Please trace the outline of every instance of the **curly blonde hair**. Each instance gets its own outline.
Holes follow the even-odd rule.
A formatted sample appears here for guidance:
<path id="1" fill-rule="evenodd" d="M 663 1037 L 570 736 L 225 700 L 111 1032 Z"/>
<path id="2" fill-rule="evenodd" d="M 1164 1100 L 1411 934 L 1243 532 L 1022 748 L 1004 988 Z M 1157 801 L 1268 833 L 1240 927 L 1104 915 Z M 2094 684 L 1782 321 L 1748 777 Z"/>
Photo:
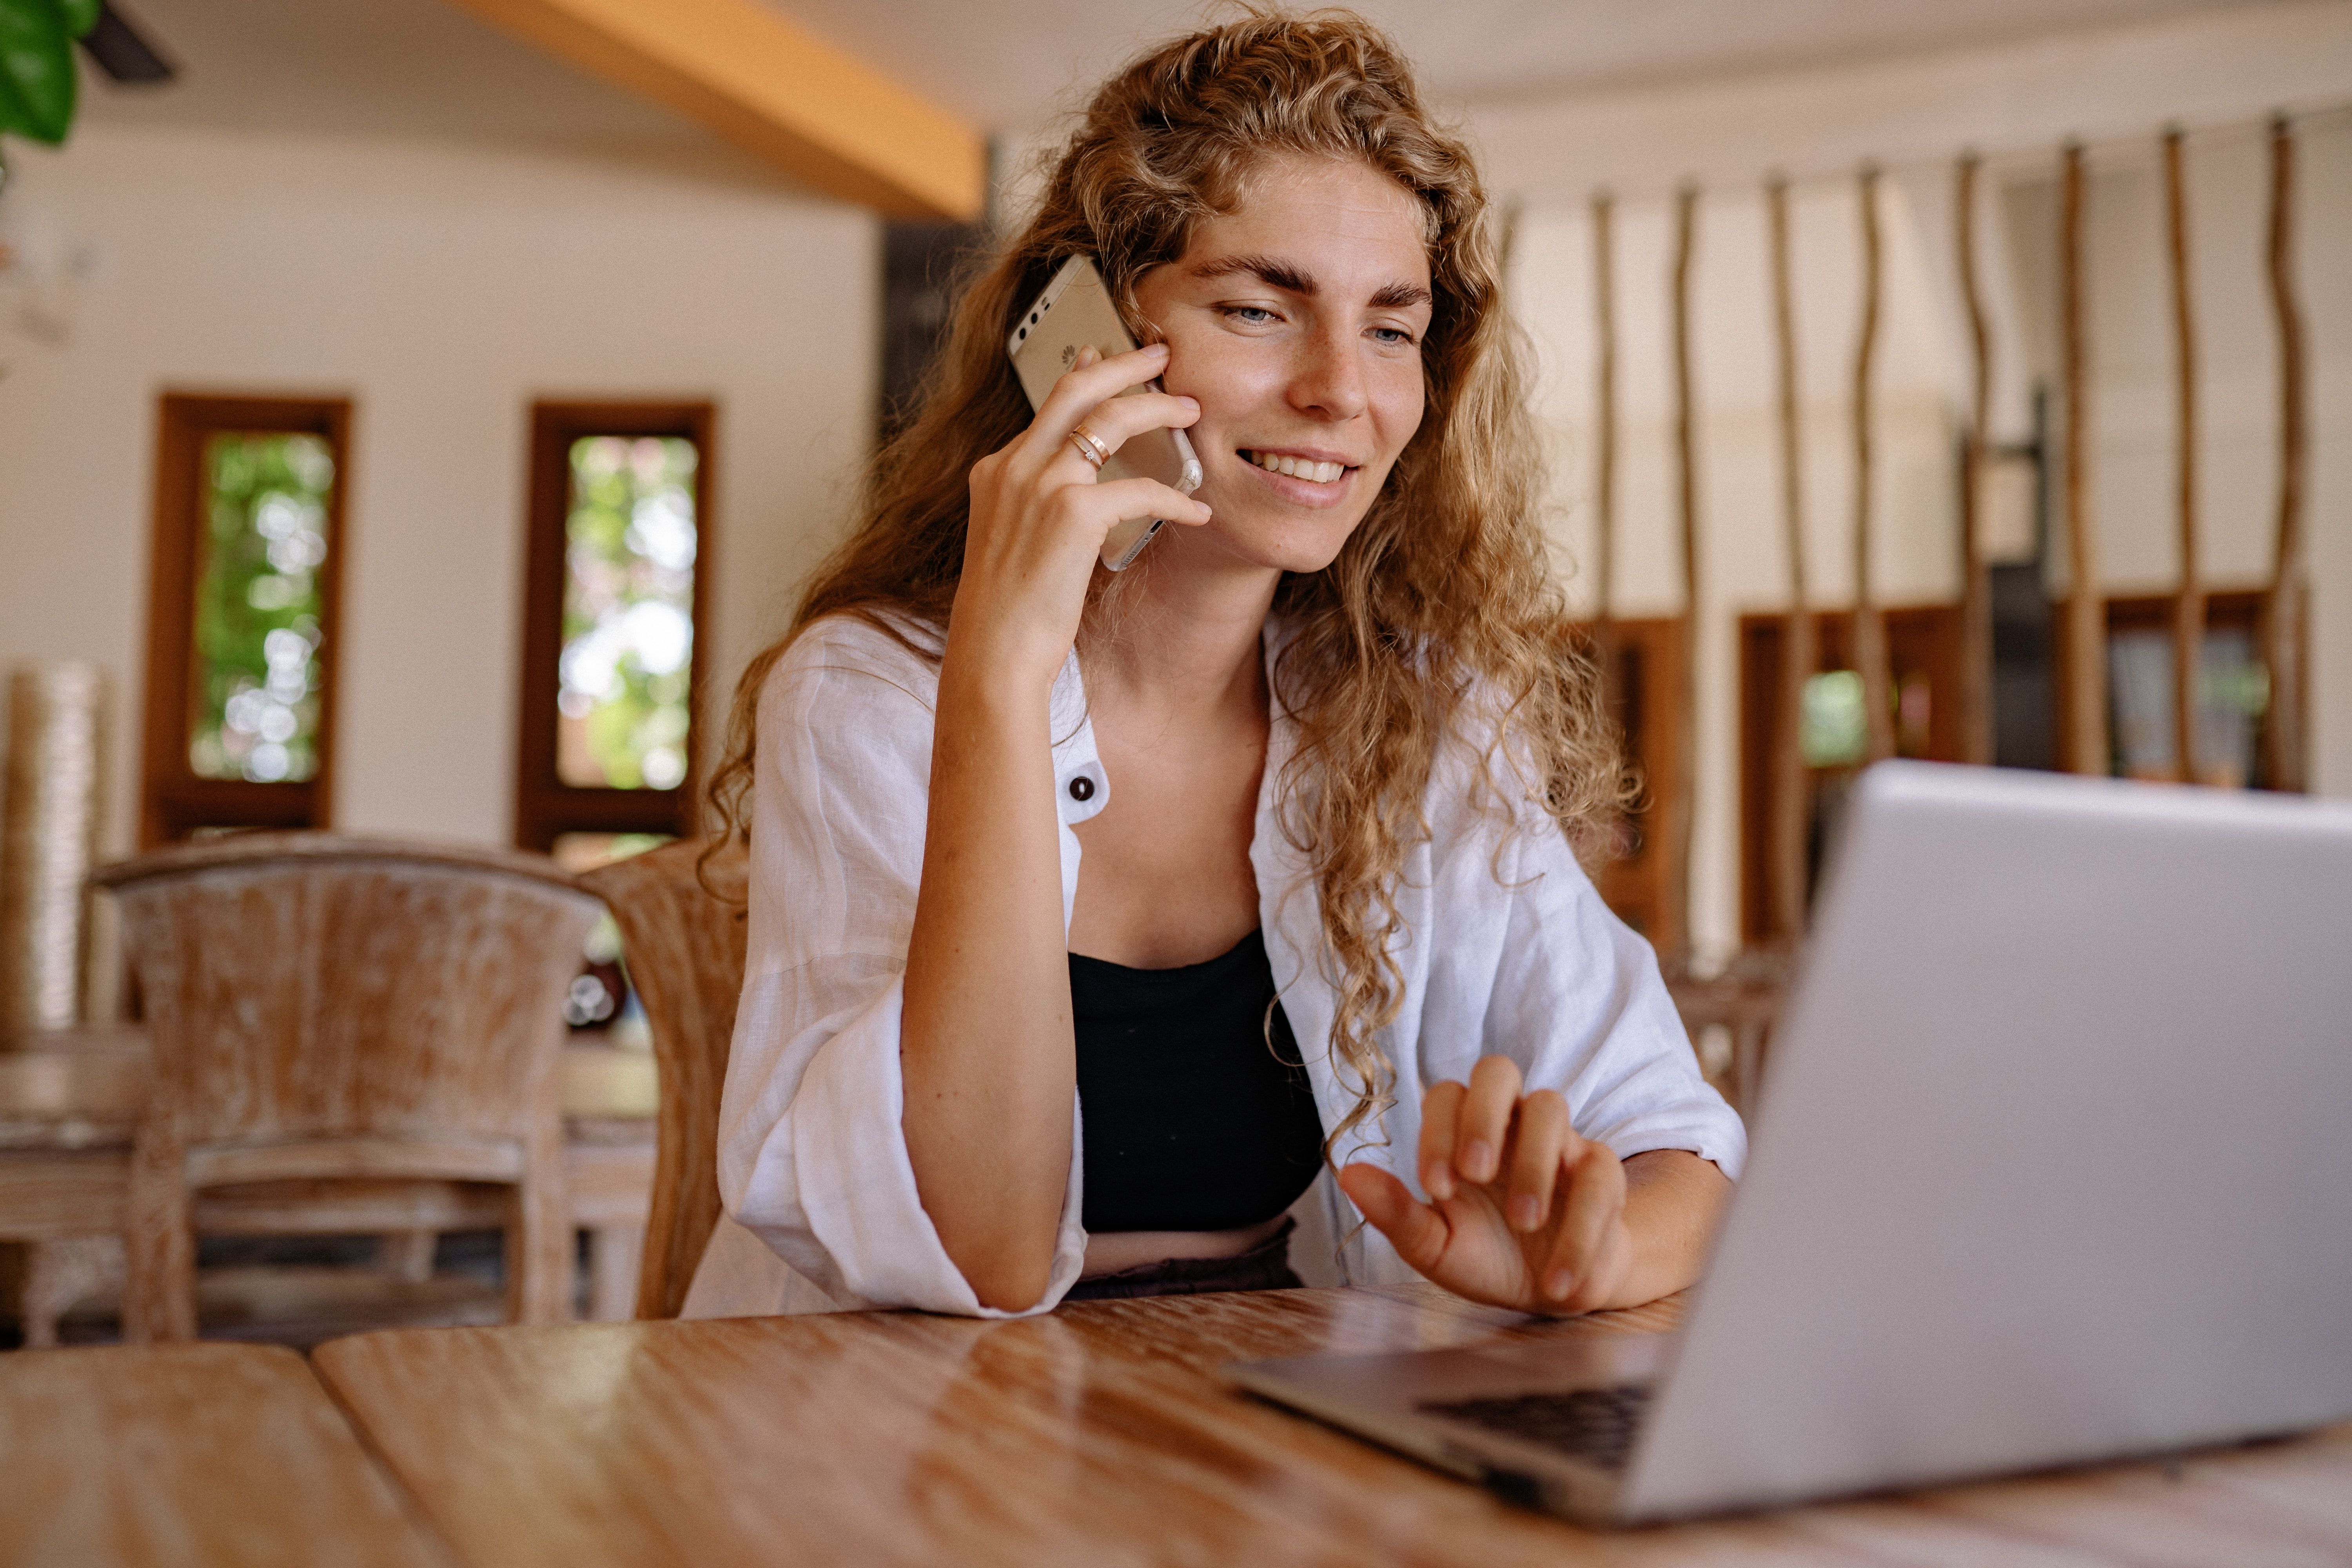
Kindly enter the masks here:
<path id="1" fill-rule="evenodd" d="M 1549 573 L 1538 513 L 1539 461 L 1519 340 L 1505 316 L 1486 196 L 1467 149 L 1423 108 L 1407 63 L 1380 30 L 1345 10 L 1297 15 L 1255 11 L 1146 52 L 1101 87 L 1054 168 L 1034 216 L 970 280 L 913 420 L 871 462 L 856 528 L 812 578 L 790 636 L 755 658 L 739 683 L 710 800 L 730 833 L 748 837 L 758 691 L 770 667 L 800 631 L 824 616 L 856 615 L 934 659 L 937 641 L 908 638 L 908 624 L 943 633 L 962 564 L 971 466 L 1023 432 L 1032 413 L 1002 347 L 1018 314 L 1069 256 L 1091 253 L 1132 323 L 1137 279 L 1183 256 L 1200 221 L 1233 208 L 1253 163 L 1272 153 L 1359 160 L 1393 179 L 1422 205 L 1434 306 L 1423 346 L 1427 412 L 1361 523 L 1326 569 L 1283 576 L 1274 609 L 1289 632 L 1271 677 L 1299 742 L 1276 784 L 1282 829 L 1311 864 L 1337 1005 L 1331 1046 L 1360 1100 L 1325 1145 L 1392 1102 L 1393 1070 L 1375 1037 L 1402 1006 L 1402 975 L 1389 950 L 1402 931 L 1395 889 L 1442 744 L 1451 736 L 1474 747 L 1480 799 L 1507 814 L 1490 764 L 1541 779 L 1540 803 L 1580 852 L 1601 848 L 1628 795 L 1617 740 Z M 1105 574 L 1098 573 L 1085 637 L 1098 634 Z"/>

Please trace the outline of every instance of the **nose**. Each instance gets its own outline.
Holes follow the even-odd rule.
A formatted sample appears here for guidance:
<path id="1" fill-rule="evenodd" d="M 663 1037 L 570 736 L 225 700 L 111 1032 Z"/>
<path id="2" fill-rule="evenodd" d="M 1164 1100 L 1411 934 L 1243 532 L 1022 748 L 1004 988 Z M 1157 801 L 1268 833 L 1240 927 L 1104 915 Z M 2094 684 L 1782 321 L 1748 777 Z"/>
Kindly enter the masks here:
<path id="1" fill-rule="evenodd" d="M 1342 423 L 1362 415 L 1369 406 L 1368 388 L 1355 333 L 1347 328 L 1335 326 L 1314 333 L 1302 343 L 1288 391 L 1288 401 L 1296 410 L 1332 423 Z"/>

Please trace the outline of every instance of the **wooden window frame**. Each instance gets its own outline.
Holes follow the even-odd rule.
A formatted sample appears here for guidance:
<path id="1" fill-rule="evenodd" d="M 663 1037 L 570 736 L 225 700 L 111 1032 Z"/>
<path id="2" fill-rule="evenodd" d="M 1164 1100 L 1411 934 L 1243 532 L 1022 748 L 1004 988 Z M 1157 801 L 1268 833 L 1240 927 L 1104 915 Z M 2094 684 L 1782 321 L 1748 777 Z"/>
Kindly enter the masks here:
<path id="1" fill-rule="evenodd" d="M 1682 889 L 1674 882 L 1671 837 L 1678 830 L 1671 806 L 1680 788 L 1684 729 L 1676 710 L 1687 650 L 1685 616 L 1615 619 L 1608 626 L 1617 668 L 1609 672 L 1608 687 L 1627 762 L 1636 770 L 1642 791 L 1623 825 L 1619 852 L 1591 868 L 1596 889 L 1614 913 L 1662 950 L 1680 926 Z M 1601 658 L 1594 626 L 1580 626 L 1588 654 Z"/>
<path id="2" fill-rule="evenodd" d="M 1767 944 L 1773 937 L 1774 888 L 1769 843 L 1773 761 L 1780 721 L 1780 694 L 1786 617 L 1779 613 L 1743 615 L 1738 621 L 1740 926 L 1744 945 Z M 1925 674 L 1931 693 L 1925 758 L 1953 763 L 1962 758 L 1958 693 L 1962 655 L 1961 608 L 1956 605 L 1913 605 L 1884 608 L 1890 668 L 1898 683 L 1906 673 Z M 1817 672 L 1851 668 L 1853 616 L 1850 608 L 1813 612 Z M 1857 772 L 1853 766 L 1810 768 L 1807 776 L 1816 784 Z"/>
<path id="3" fill-rule="evenodd" d="M 715 406 L 711 401 L 539 401 L 531 405 L 513 840 L 521 848 L 551 852 L 558 837 L 572 833 L 694 834 L 706 743 L 702 687 L 709 666 L 709 595 L 714 540 Z M 558 712 L 571 445 L 582 437 L 681 437 L 694 441 L 698 453 L 694 489 L 697 552 L 692 598 L 693 640 L 688 672 L 688 770 L 682 783 L 669 789 L 568 785 L 558 773 Z"/>
<path id="4" fill-rule="evenodd" d="M 2256 633 L 2256 660 L 2264 660 L 2259 631 L 2266 593 L 2262 589 L 2208 589 L 2205 593 L 2205 631 L 2248 630 Z M 2105 634 L 2111 638 L 2121 631 L 2170 630 L 2175 599 L 2168 595 L 2107 595 L 2104 605 Z M 2071 742 L 2074 707 L 2064 673 L 2068 667 L 2071 629 L 2064 615 L 2053 616 L 2052 669 L 2054 722 L 2062 758 L 2072 753 L 2063 748 Z M 2265 753 L 2261 725 L 2257 725 L 2255 745 L 2257 780 Z M 2248 785 L 2261 790 L 2272 787 L 2265 779 Z M 2307 645 L 2299 656 L 2308 668 Z M 2309 627 L 2307 605 L 2301 625 Z"/>
<path id="5" fill-rule="evenodd" d="M 140 840 L 142 849 L 170 843 L 205 827 L 319 828 L 331 825 L 346 509 L 351 482 L 351 400 L 166 393 L 160 397 L 143 712 Z M 233 433 L 311 433 L 328 442 L 336 468 L 324 522 L 327 554 L 319 576 L 321 631 L 316 772 L 307 782 L 265 782 L 201 778 L 189 762 L 195 660 L 194 656 L 194 594 L 205 537 L 205 447 L 214 436 Z"/>

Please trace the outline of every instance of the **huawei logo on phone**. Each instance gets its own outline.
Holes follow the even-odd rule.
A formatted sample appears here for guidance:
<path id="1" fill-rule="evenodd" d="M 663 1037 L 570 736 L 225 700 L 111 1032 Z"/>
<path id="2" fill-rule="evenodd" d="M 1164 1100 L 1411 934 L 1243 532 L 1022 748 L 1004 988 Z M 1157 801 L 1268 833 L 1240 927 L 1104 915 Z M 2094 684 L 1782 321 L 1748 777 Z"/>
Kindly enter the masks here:
<path id="1" fill-rule="evenodd" d="M 1073 364 L 1077 350 L 1077 344 L 1064 344 L 1060 353 L 1061 362 L 1066 368 Z"/>

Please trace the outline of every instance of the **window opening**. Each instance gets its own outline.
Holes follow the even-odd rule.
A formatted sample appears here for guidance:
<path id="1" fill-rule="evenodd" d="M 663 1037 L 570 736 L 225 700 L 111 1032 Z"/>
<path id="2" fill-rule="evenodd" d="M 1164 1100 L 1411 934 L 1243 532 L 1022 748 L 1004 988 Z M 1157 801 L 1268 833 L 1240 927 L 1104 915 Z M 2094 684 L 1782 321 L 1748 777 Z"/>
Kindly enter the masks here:
<path id="1" fill-rule="evenodd" d="M 571 501 L 566 521 L 563 646 L 559 660 L 558 776 L 565 785 L 672 790 L 686 778 L 689 668 L 694 645 L 693 589 L 698 538 L 693 481 L 699 456 L 691 441 L 676 437 L 601 436 L 575 439 L 569 450 Z"/>
<path id="2" fill-rule="evenodd" d="M 142 777 L 142 844 L 150 847 L 205 833 L 252 827 L 325 827 L 330 818 L 334 634 L 343 497 L 348 486 L 348 401 L 168 395 L 161 400 Z"/>
<path id="3" fill-rule="evenodd" d="M 706 581 L 709 571 L 712 410 L 709 404 L 544 403 L 534 405 L 515 837 L 522 847 L 549 851 L 654 836 L 688 835 L 695 830 Z"/>
<path id="4" fill-rule="evenodd" d="M 324 438 L 307 433 L 223 432 L 206 442 L 203 563 L 195 592 L 189 765 L 199 778 L 308 782 L 318 771 L 323 599 L 319 574 L 327 559 L 327 517 L 335 473 L 334 457 Z"/>

